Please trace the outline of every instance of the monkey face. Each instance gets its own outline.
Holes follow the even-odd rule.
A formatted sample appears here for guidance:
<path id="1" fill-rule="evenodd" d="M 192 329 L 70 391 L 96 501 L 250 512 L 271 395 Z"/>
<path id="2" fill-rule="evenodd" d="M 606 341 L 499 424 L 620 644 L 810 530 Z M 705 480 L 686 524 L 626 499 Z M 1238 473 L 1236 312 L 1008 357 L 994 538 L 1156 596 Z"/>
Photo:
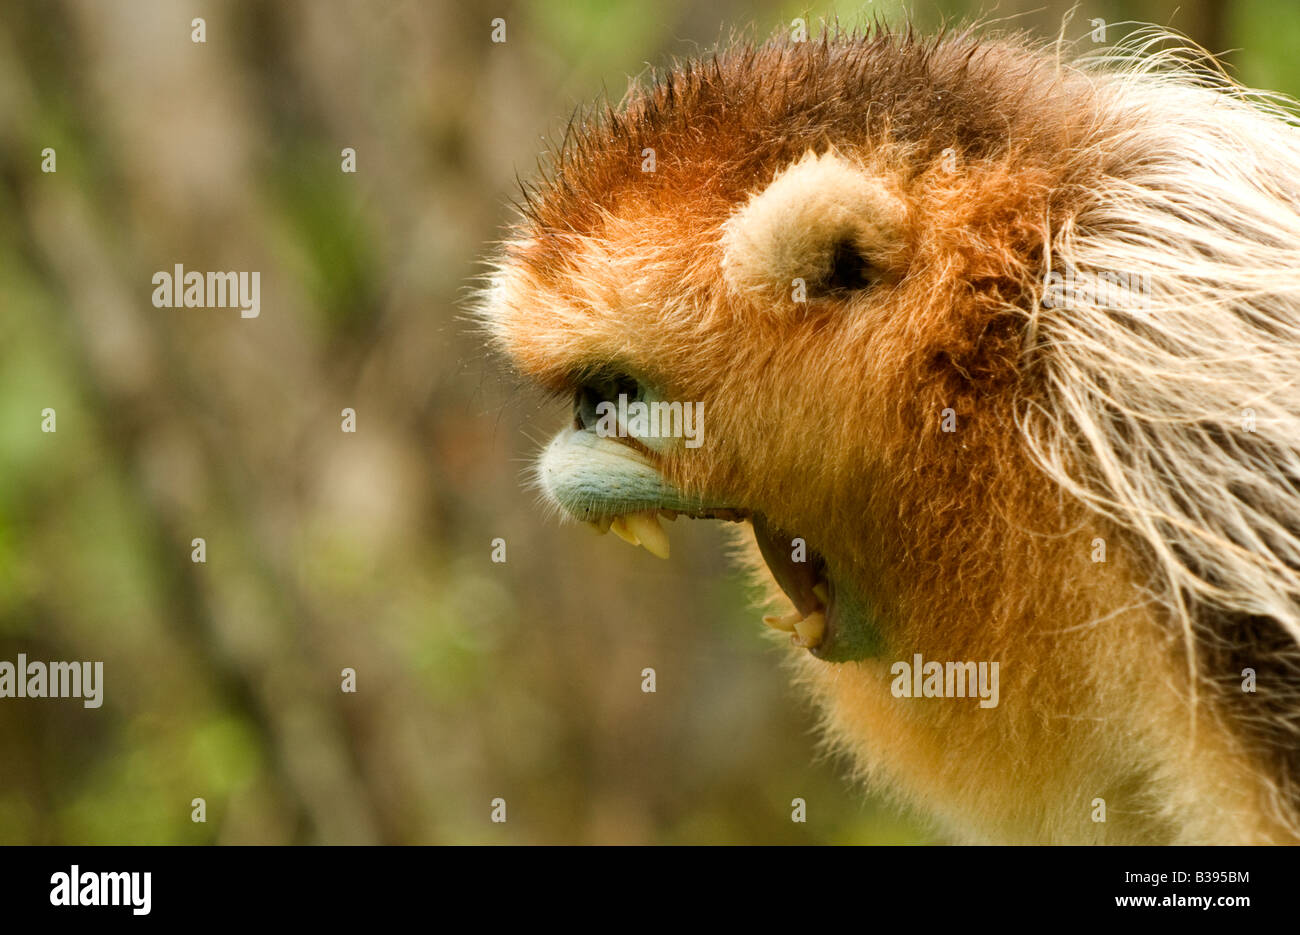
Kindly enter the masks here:
<path id="1" fill-rule="evenodd" d="M 910 212 L 896 156 L 883 149 L 847 153 L 828 146 L 732 187 L 729 198 L 689 199 L 668 212 L 637 191 L 621 196 L 621 213 L 605 212 L 596 230 L 510 244 L 490 295 L 491 326 L 518 367 L 573 401 L 573 421 L 555 436 L 539 457 L 535 478 L 547 499 L 563 513 L 667 557 L 669 545 L 660 518 L 711 518 L 751 524 L 763 557 L 794 611 L 764 619 L 829 661 L 863 657 L 878 648 L 872 596 L 860 583 L 873 577 L 870 540 L 888 534 L 863 517 L 880 508 L 899 418 L 897 347 L 905 345 L 936 294 L 932 283 L 908 277 L 914 251 Z"/>

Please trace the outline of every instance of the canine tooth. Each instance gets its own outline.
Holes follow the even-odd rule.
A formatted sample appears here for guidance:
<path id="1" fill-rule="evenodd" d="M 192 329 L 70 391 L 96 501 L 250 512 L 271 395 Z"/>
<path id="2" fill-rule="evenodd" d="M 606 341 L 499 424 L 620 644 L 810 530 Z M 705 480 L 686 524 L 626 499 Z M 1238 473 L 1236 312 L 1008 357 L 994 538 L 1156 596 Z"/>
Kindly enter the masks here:
<path id="1" fill-rule="evenodd" d="M 587 521 L 585 524 L 593 530 L 598 535 L 605 535 L 609 530 L 611 521 L 607 518 L 602 520 Z"/>
<path id="2" fill-rule="evenodd" d="M 762 618 L 764 623 L 771 628 L 790 633 L 795 632 L 796 624 L 802 620 L 802 615 L 796 610 L 784 615 L 767 615 Z"/>
<path id="3" fill-rule="evenodd" d="M 602 535 L 606 533 L 611 529 L 612 517 L 608 516 L 604 516 L 595 521 L 599 531 Z"/>
<path id="4" fill-rule="evenodd" d="M 610 529 L 620 538 L 634 546 L 640 545 L 640 541 L 627 524 L 627 517 L 620 515 L 612 519 Z"/>
<path id="5" fill-rule="evenodd" d="M 820 600 L 823 605 L 829 604 L 828 587 L 825 581 L 819 581 L 812 589 L 815 596 Z"/>
<path id="6" fill-rule="evenodd" d="M 794 624 L 795 636 L 791 639 L 796 645 L 806 648 L 814 648 L 821 643 L 825 627 L 825 615 L 821 612 L 815 612 Z"/>
<path id="7" fill-rule="evenodd" d="M 667 535 L 660 525 L 657 515 L 653 512 L 648 511 L 641 513 L 628 514 L 625 518 L 626 526 L 645 549 L 657 557 L 664 559 L 669 558 L 669 541 Z"/>

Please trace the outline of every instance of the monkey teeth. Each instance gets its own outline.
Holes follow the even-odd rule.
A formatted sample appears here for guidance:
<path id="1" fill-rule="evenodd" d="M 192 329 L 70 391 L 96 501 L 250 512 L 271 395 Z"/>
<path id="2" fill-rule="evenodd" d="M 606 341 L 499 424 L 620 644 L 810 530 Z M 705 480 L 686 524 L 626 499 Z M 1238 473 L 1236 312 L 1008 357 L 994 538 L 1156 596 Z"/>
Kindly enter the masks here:
<path id="1" fill-rule="evenodd" d="M 669 558 L 669 540 L 658 519 L 657 511 L 647 511 L 645 512 L 628 514 L 623 518 L 626 526 L 645 549 L 657 557 L 664 559 Z"/>
<path id="2" fill-rule="evenodd" d="M 771 628 L 790 633 L 794 633 L 797 625 L 804 617 L 796 610 L 782 616 L 772 615 L 767 615 L 762 618 L 764 623 Z"/>
<path id="3" fill-rule="evenodd" d="M 670 554 L 669 538 L 660 523 L 661 518 L 674 522 L 681 514 L 693 519 L 714 519 L 737 523 L 745 521 L 749 515 L 746 511 L 725 507 L 719 508 L 705 507 L 698 510 L 685 511 L 662 508 L 610 516 L 598 517 L 585 522 L 599 535 L 610 531 L 633 546 L 641 546 L 657 557 L 667 559 Z"/>
<path id="4" fill-rule="evenodd" d="M 793 624 L 795 634 L 792 641 L 795 645 L 810 649 L 820 645 L 825 629 L 825 613 L 818 611 Z"/>
<path id="5" fill-rule="evenodd" d="M 629 527 L 624 516 L 619 516 L 612 519 L 610 529 L 620 538 L 634 546 L 640 545 L 640 541 L 635 534 Z"/>
<path id="6" fill-rule="evenodd" d="M 791 634 L 791 643 L 796 646 L 811 649 L 821 644 L 826 627 L 825 610 L 829 603 L 829 591 L 825 581 L 820 581 L 811 589 L 821 603 L 822 607 L 805 615 L 796 609 L 784 615 L 767 615 L 762 618 L 764 624 L 779 631 Z"/>
<path id="7" fill-rule="evenodd" d="M 620 538 L 634 546 L 642 546 L 654 556 L 664 559 L 669 558 L 670 552 L 669 540 L 659 521 L 659 511 L 645 511 L 604 518 L 588 523 L 599 532 L 612 531 Z M 675 519 L 674 513 L 668 518 Z"/>

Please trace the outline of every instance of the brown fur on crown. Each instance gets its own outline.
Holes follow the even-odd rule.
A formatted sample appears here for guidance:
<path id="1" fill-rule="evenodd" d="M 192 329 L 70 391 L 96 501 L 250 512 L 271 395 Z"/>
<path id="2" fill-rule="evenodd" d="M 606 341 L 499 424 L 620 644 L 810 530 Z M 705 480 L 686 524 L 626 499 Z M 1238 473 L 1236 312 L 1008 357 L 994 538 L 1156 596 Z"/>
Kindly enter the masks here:
<path id="1" fill-rule="evenodd" d="M 1093 113 L 1091 86 L 1018 40 L 983 41 L 965 34 L 928 40 L 878 30 L 868 35 L 730 49 L 703 63 L 684 63 L 631 96 L 624 110 L 569 129 L 548 178 L 526 192 L 525 215 L 505 247 L 490 320 L 497 339 L 521 370 L 558 391 L 571 388 L 577 374 L 611 361 L 662 384 L 671 398 L 705 401 L 710 421 L 706 447 L 664 458 L 662 473 L 687 490 L 725 491 L 844 565 L 877 602 L 887 649 L 882 659 L 831 665 L 801 653 L 794 663 L 825 710 L 829 737 L 854 753 L 865 774 L 881 778 L 956 834 L 1013 841 L 1270 841 L 1290 839 L 1265 802 L 1277 776 L 1263 777 L 1237 726 L 1214 709 L 1188 720 L 1189 687 L 1179 637 L 1149 608 L 1129 607 L 1149 571 L 1114 545 L 1126 537 L 1059 491 L 1029 458 L 1016 427 L 1018 411 L 1041 392 L 1032 370 L 1022 370 L 1022 333 L 1047 238 L 1044 218 L 1067 216 L 1087 200 L 1106 155 L 1084 146 Z M 904 194 L 906 276 L 869 296 L 812 298 L 804 309 L 780 311 L 726 287 L 721 276 L 721 227 L 746 198 L 807 153 L 834 149 Z M 891 698 L 889 664 L 916 653 L 928 660 L 999 660 L 1002 704 L 990 711 L 952 702 Z M 1088 564 L 1089 543 L 1098 535 L 1112 543 L 1112 562 Z M 1090 801 L 1108 802 L 1107 823 L 1090 822 Z M 958 433 L 939 430 L 944 409 L 955 411 Z M 646 148 L 655 150 L 655 172 L 640 171 Z M 959 171 L 943 167 L 949 149 Z"/>

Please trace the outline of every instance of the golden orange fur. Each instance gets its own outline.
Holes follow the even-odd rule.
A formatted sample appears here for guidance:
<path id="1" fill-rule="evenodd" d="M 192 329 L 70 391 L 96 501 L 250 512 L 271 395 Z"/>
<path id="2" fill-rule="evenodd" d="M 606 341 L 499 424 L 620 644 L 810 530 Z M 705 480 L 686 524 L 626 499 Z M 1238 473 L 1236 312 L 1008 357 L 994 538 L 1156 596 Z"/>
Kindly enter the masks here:
<path id="1" fill-rule="evenodd" d="M 494 338 L 520 371 L 556 392 L 570 393 L 591 374 L 612 367 L 707 407 L 707 444 L 653 455 L 655 467 L 676 490 L 713 493 L 807 539 L 842 587 L 864 595 L 883 645 L 875 654 L 834 662 L 795 648 L 792 662 L 823 710 L 828 738 L 853 754 L 864 775 L 926 812 L 957 840 L 1124 843 L 1295 841 L 1295 800 L 1277 804 L 1287 758 L 1260 758 L 1258 737 L 1235 719 L 1231 705 L 1198 694 L 1184 636 L 1159 601 L 1148 599 L 1151 558 L 1127 529 L 1068 493 L 1040 465 L 1021 431 L 1027 409 L 1052 405 L 1026 339 L 1055 231 L 1101 197 L 1097 179 L 1125 171 L 1095 138 L 1103 107 L 1094 81 L 1021 42 L 956 35 L 930 40 L 883 31 L 803 43 L 780 40 L 676 67 L 614 111 L 570 129 L 549 176 L 529 191 L 525 213 L 505 245 L 484 308 Z M 890 665 L 918 653 L 928 660 L 997 660 L 1001 667 L 1000 704 L 992 709 L 952 698 L 895 698 Z M 811 287 L 805 302 L 790 300 L 793 274 L 805 262 L 816 280 L 843 239 L 866 259 L 869 288 Z M 747 534 L 753 568 L 785 603 Z M 1110 545 L 1106 562 L 1092 560 L 1097 538 Z M 654 151 L 654 172 L 642 171 L 646 149 Z M 794 171 L 810 165 L 805 194 Z"/>

